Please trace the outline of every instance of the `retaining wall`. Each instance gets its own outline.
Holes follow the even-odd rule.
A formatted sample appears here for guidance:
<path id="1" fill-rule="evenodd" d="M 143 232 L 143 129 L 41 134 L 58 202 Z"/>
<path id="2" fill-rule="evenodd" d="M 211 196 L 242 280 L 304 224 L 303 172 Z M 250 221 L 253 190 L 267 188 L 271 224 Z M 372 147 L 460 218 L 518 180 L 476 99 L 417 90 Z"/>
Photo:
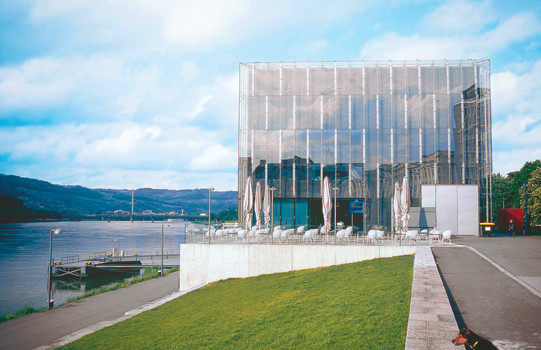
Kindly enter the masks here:
<path id="1" fill-rule="evenodd" d="M 204 284 L 228 278 L 241 278 L 259 275 L 350 263 L 379 258 L 414 254 L 416 246 L 351 246 L 329 245 L 266 245 L 234 244 L 180 244 L 180 275 L 179 290 L 183 291 Z"/>

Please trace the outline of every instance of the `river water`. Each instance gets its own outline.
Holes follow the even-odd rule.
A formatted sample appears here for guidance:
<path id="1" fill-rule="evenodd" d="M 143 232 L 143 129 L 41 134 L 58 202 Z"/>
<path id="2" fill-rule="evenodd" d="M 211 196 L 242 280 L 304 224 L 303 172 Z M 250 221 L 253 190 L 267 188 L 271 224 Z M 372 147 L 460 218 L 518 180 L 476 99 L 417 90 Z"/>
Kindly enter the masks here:
<path id="1" fill-rule="evenodd" d="M 185 225 L 183 221 L 162 222 L 136 221 L 132 222 L 126 221 L 113 222 L 99 221 L 81 221 L 77 222 L 50 222 L 11 224 L 0 224 L 0 316 L 18 311 L 27 306 L 42 308 L 47 306 L 47 265 L 49 253 L 49 237 L 51 229 L 60 228 L 63 232 L 53 236 L 53 258 L 58 261 L 61 257 L 97 253 L 111 253 L 116 246 L 127 254 L 161 254 L 161 244 L 162 224 L 164 235 L 164 254 L 179 254 L 180 244 L 185 242 Z M 53 280 L 53 298 L 57 307 L 69 298 L 82 294 L 86 291 L 109 281 L 104 280 L 88 282 L 81 280 L 67 282 Z M 171 260 L 164 263 L 173 263 Z"/>

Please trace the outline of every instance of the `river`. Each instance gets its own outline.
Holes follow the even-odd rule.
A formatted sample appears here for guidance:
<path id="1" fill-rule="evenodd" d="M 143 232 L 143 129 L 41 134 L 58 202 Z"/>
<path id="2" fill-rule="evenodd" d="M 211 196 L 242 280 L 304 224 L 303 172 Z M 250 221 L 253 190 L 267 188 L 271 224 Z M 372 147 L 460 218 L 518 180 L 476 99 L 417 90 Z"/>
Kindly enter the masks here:
<path id="1" fill-rule="evenodd" d="M 113 222 L 99 221 L 79 221 L 77 222 L 52 222 L 0 224 L 0 316 L 18 311 L 27 306 L 42 308 L 47 306 L 47 265 L 49 253 L 49 238 L 51 229 L 60 228 L 63 232 L 53 236 L 53 257 L 57 260 L 66 256 L 111 252 L 118 245 L 119 249 L 127 254 L 161 254 L 161 244 L 162 224 L 164 235 L 164 254 L 179 254 L 180 244 L 185 242 L 185 222 L 181 221 L 164 222 L 136 221 L 117 221 Z M 53 281 L 53 298 L 57 307 L 70 298 L 78 295 L 107 281 L 96 281 L 92 282 L 76 281 L 70 284 L 60 281 Z"/>

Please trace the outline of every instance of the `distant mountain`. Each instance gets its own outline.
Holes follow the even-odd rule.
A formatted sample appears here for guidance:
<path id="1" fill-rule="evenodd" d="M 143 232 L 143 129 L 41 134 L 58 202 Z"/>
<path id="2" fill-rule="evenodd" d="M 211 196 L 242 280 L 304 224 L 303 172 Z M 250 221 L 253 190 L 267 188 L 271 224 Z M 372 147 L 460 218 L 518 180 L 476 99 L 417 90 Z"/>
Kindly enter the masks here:
<path id="1" fill-rule="evenodd" d="M 91 189 L 80 186 L 70 186 L 56 185 L 45 181 L 0 174 L 0 195 L 8 196 L 16 198 L 22 202 L 26 208 L 52 211 L 60 213 L 65 216 L 75 216 L 101 214 L 121 210 L 127 212 L 131 211 L 131 190 L 97 189 Z M 142 188 L 134 191 L 134 212 L 139 213 L 150 210 L 154 213 L 164 213 L 173 211 L 179 213 L 183 210 L 187 214 L 207 213 L 208 209 L 208 189 L 169 190 L 161 189 Z M 212 213 L 218 213 L 224 210 L 237 207 L 238 201 L 237 191 L 212 191 Z"/>

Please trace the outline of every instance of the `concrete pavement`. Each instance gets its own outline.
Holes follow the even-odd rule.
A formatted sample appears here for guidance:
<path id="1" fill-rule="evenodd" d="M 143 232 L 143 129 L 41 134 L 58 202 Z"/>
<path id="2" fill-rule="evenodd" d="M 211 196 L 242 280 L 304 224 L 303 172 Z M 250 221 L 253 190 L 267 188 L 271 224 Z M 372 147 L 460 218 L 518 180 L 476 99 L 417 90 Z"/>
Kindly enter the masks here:
<path id="1" fill-rule="evenodd" d="M 440 272 L 447 287 L 453 309 L 459 326 L 469 328 L 492 341 L 499 349 L 541 349 L 541 237 L 518 237 L 513 238 L 509 237 L 453 237 L 453 245 L 433 247 L 432 250 Z"/>
<path id="2" fill-rule="evenodd" d="M 39 312 L 16 319 L 0 323 L 0 349 L 16 349 L 20 350 L 40 348 L 44 349 L 60 345 L 58 342 L 63 338 L 86 329 L 93 329 L 97 325 L 107 326 L 117 320 L 128 317 L 127 312 L 132 312 L 143 305 L 147 305 L 158 300 L 166 298 L 171 295 L 175 296 L 179 289 L 179 273 L 173 273 L 163 277 L 146 281 L 124 288 L 90 297 L 66 304 L 49 311 Z"/>

